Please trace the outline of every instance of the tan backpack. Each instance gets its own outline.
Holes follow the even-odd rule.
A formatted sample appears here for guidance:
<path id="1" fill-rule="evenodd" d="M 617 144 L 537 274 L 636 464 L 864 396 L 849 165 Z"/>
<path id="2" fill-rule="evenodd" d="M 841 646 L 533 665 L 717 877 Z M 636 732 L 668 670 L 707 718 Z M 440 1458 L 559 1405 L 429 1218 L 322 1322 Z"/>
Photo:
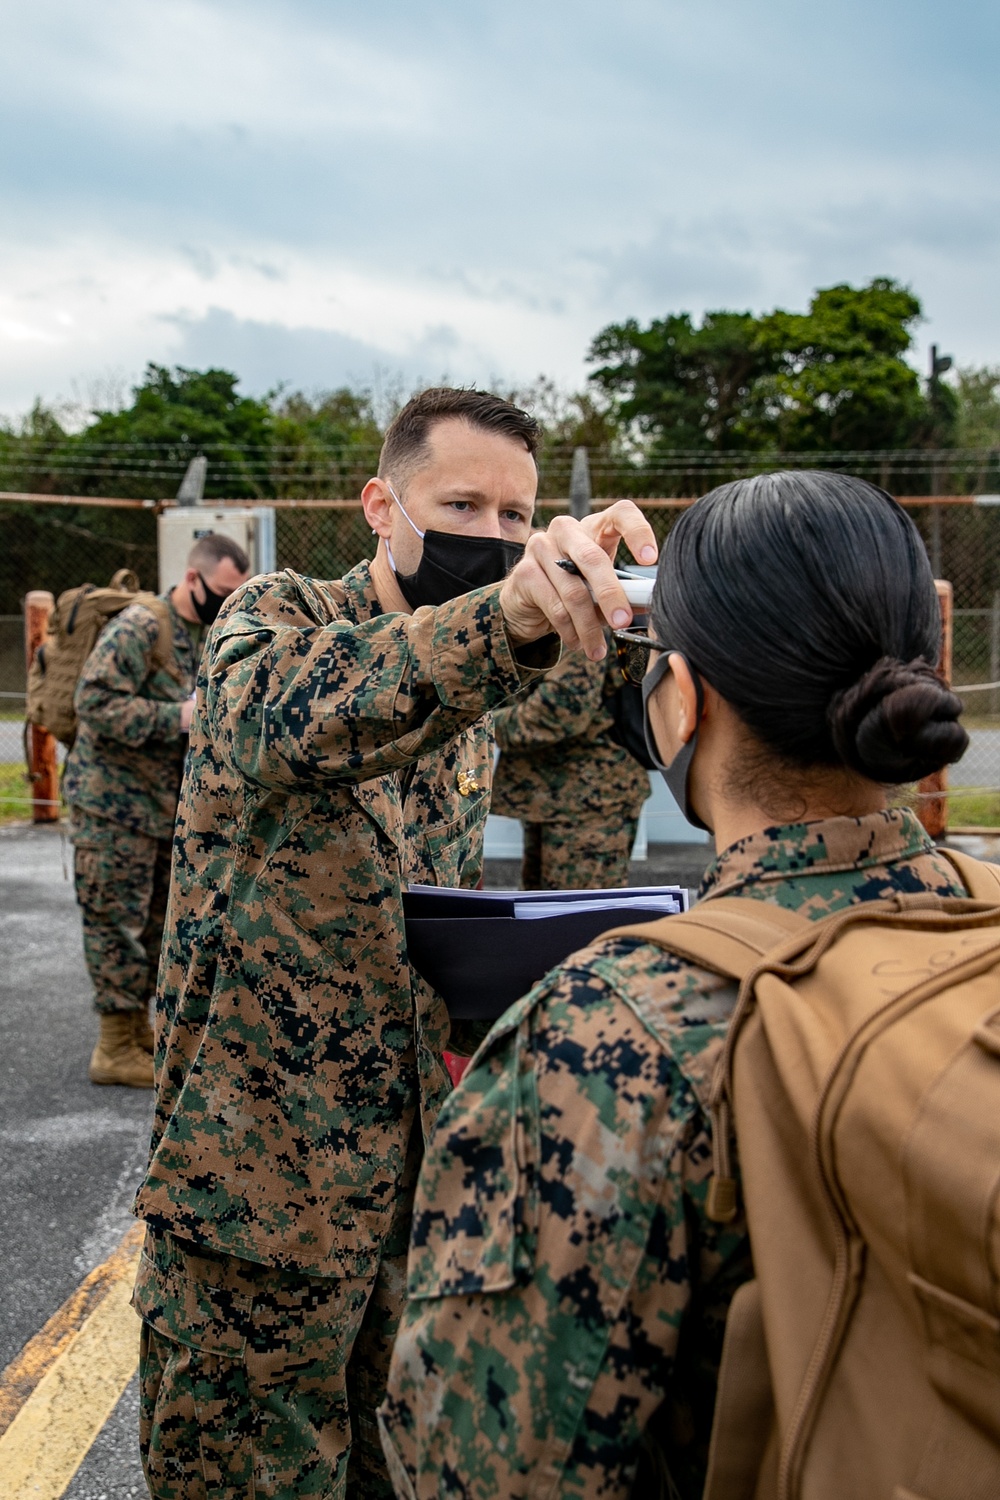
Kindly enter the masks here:
<path id="1" fill-rule="evenodd" d="M 742 983 L 713 1090 L 714 1173 L 707 1211 L 720 1222 L 736 1215 L 737 1201 L 729 1153 L 732 1110 L 755 1273 L 733 1298 L 727 1324 L 704 1500 L 1000 1500 L 1000 868 L 948 853 L 973 899 L 942 899 L 925 892 L 857 905 L 817 922 L 749 897 L 708 899 L 688 914 L 624 930 Z"/>
<path id="2" fill-rule="evenodd" d="M 168 605 L 155 594 L 140 590 L 136 574 L 124 568 L 115 573 L 106 589 L 87 583 L 61 593 L 49 619 L 46 638 L 37 651 L 28 675 L 26 721 L 45 728 L 64 744 L 71 747 L 76 735 L 75 691 L 85 663 L 106 623 L 131 604 L 142 603 L 158 620 L 158 637 L 152 654 L 153 669 L 163 669 L 179 680 L 180 670 L 174 654 L 172 622 Z"/>

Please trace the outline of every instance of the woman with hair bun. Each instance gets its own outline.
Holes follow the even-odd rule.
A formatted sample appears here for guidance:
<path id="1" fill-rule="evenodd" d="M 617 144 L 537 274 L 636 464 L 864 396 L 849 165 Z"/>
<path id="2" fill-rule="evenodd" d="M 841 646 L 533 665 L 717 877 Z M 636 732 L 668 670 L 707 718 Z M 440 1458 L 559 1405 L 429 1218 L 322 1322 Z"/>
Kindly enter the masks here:
<path id="1" fill-rule="evenodd" d="M 736 999 L 736 985 L 635 935 L 603 937 L 555 970 L 499 1021 L 443 1111 L 420 1175 L 410 1256 L 410 1293 L 382 1413 L 383 1438 L 399 1495 L 701 1497 L 727 1307 L 736 1288 L 752 1274 L 745 1219 L 716 1223 L 705 1211 L 712 1156 L 708 1093 Z M 966 894 L 953 867 L 934 848 L 912 811 L 891 806 L 891 790 L 959 759 L 967 744 L 959 702 L 937 674 L 941 615 L 926 552 L 909 518 L 886 493 L 858 479 L 818 471 L 766 474 L 722 486 L 692 505 L 670 533 L 658 572 L 648 641 L 628 630 L 615 642 L 630 674 L 642 674 L 649 747 L 689 819 L 713 831 L 717 851 L 699 898 L 737 894 L 816 918 L 896 893 Z"/>

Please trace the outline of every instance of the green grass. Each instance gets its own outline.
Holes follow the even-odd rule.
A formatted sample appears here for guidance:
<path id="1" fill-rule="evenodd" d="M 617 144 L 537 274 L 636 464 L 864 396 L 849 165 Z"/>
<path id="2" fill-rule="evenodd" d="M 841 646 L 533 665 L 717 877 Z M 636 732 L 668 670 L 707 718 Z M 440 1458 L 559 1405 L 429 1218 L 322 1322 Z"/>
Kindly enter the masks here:
<path id="1" fill-rule="evenodd" d="M 1000 828 L 1000 791 L 980 793 L 976 792 L 967 794 L 957 791 L 949 797 L 949 825 L 956 828 L 964 826 Z"/>
<path id="2" fill-rule="evenodd" d="M 20 761 L 13 763 L 0 763 L 0 825 L 22 822 L 30 822 L 32 813 L 30 797 L 30 786 L 26 778 L 24 763 Z"/>
<path id="3" fill-rule="evenodd" d="M 30 795 L 30 789 L 25 776 L 25 769 L 22 762 L 11 764 L 0 764 L 0 823 L 30 820 L 31 816 L 30 803 L 26 801 Z"/>

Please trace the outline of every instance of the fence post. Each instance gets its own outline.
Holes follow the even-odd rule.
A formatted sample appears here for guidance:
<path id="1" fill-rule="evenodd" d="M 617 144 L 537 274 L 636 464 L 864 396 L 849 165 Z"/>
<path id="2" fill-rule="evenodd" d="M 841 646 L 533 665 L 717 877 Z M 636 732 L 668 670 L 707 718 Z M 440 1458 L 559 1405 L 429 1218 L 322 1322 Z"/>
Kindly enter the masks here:
<path id="1" fill-rule="evenodd" d="M 930 527 L 930 558 L 932 571 L 937 580 L 943 571 L 942 558 L 941 505 L 936 504 L 931 506 Z"/>
<path id="2" fill-rule="evenodd" d="M 583 445 L 574 448 L 571 473 L 569 498 L 571 515 L 578 519 L 582 519 L 590 513 L 592 495 L 587 448 Z"/>
<path id="3" fill-rule="evenodd" d="M 989 682 L 1000 682 L 1000 590 L 994 593 L 990 627 Z M 991 711 L 993 715 L 1000 715 L 1000 690 L 995 690 L 990 694 Z"/>
<path id="4" fill-rule="evenodd" d="M 28 772 L 32 790 L 32 823 L 56 822 L 59 817 L 58 764 L 55 738 L 41 726 L 26 724 Z M 54 605 L 54 597 L 50 591 L 32 590 L 25 595 L 25 637 L 26 665 L 29 672 L 39 647 L 45 639 L 49 616 Z"/>
<path id="5" fill-rule="evenodd" d="M 920 781 L 918 788 L 924 799 L 918 803 L 918 816 L 931 838 L 938 839 L 946 835 L 948 822 L 948 800 L 946 796 L 932 794 L 947 792 L 947 768 L 938 771 Z M 953 590 L 950 582 L 935 580 L 942 620 L 941 650 L 939 668 L 946 682 L 950 685 L 952 677 L 953 609 Z"/>

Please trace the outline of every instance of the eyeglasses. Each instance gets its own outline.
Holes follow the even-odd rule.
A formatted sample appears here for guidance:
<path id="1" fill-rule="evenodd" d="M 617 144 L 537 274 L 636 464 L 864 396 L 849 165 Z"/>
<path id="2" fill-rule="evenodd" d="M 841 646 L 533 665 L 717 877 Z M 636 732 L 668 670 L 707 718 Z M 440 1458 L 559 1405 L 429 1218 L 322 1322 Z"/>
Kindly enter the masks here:
<path id="1" fill-rule="evenodd" d="M 618 665 L 624 681 L 636 686 L 641 686 L 648 668 L 650 652 L 664 650 L 645 632 L 614 629 L 611 633 L 616 649 Z"/>

